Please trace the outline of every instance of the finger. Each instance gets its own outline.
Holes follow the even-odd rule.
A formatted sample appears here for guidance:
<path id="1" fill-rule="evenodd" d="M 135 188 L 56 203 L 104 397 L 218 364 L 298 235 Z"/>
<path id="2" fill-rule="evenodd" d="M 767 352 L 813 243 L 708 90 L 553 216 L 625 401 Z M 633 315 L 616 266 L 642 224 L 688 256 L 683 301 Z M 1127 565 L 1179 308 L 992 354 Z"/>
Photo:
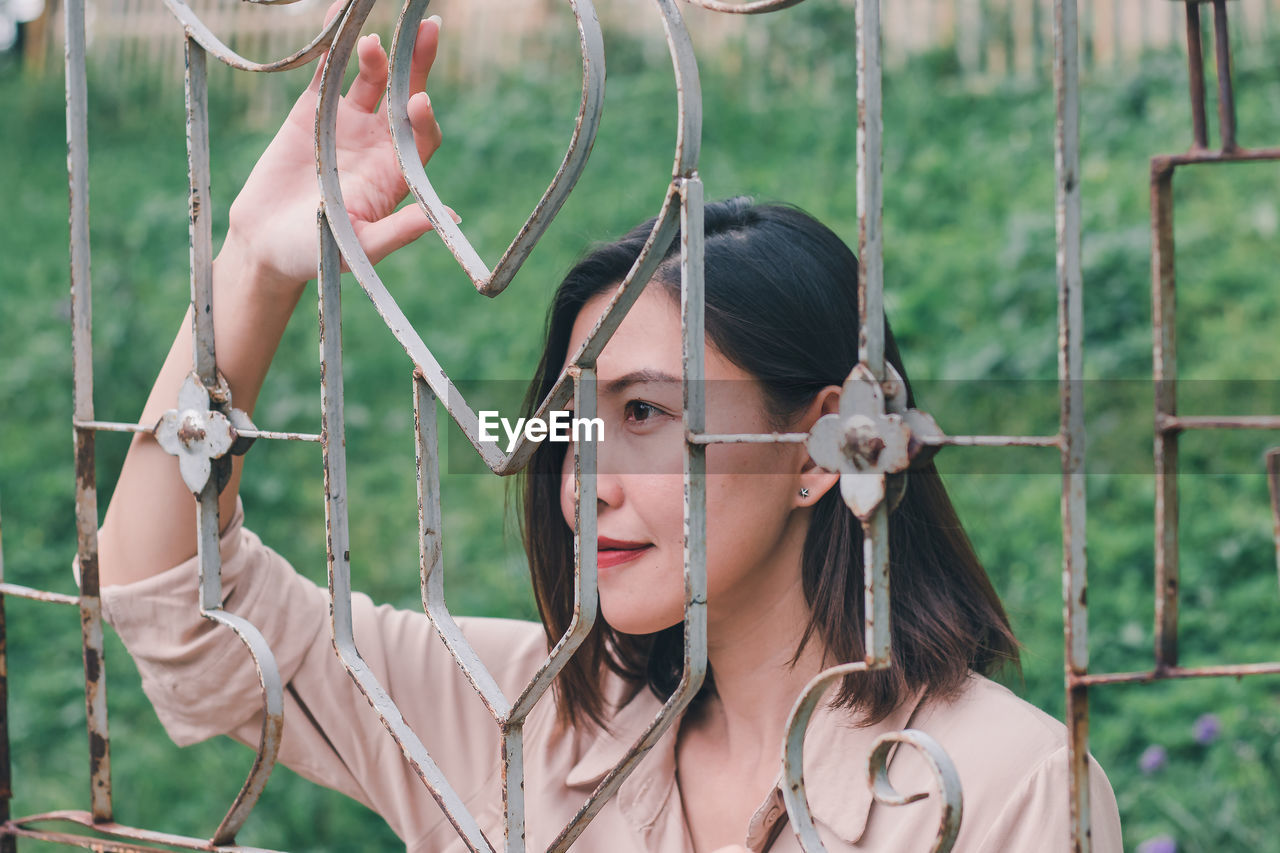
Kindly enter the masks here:
<path id="1" fill-rule="evenodd" d="M 439 15 L 432 15 L 420 23 L 415 43 L 410 73 L 410 92 L 424 91 L 429 72 L 436 57 L 442 20 Z"/>
<path id="2" fill-rule="evenodd" d="M 321 77 L 328 55 L 328 49 L 319 54 L 316 70 L 308 87 L 309 90 L 318 91 Z M 346 0 L 335 0 L 326 12 L 322 29 L 327 28 L 333 19 L 344 7 Z"/>
<path id="3" fill-rule="evenodd" d="M 441 129 L 435 117 L 429 96 L 424 92 L 419 92 L 410 97 L 407 106 L 407 110 L 420 160 L 424 164 L 439 147 L 442 139 Z"/>
<path id="4" fill-rule="evenodd" d="M 366 224 L 358 233 L 359 240 L 371 262 L 375 264 L 394 251 L 414 241 L 428 231 L 432 230 L 432 225 L 417 203 L 411 203 L 378 221 Z"/>
<path id="5" fill-rule="evenodd" d="M 347 103 L 357 109 L 370 114 L 376 109 L 387 84 L 388 64 L 387 54 L 382 47 L 379 35 L 375 33 L 357 40 L 357 53 L 359 61 L 359 71 L 346 96 Z"/>

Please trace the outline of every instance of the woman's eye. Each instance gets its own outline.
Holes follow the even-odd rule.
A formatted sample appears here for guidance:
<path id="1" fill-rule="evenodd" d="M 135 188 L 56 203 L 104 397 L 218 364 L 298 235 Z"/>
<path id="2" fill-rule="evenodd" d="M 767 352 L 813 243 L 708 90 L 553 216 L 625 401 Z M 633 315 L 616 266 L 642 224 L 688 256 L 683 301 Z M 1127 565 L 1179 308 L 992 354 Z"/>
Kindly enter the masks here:
<path id="1" fill-rule="evenodd" d="M 624 410 L 626 419 L 629 423 L 640 424 L 650 423 L 666 415 L 665 411 L 649 403 L 638 400 L 633 400 L 626 403 Z"/>

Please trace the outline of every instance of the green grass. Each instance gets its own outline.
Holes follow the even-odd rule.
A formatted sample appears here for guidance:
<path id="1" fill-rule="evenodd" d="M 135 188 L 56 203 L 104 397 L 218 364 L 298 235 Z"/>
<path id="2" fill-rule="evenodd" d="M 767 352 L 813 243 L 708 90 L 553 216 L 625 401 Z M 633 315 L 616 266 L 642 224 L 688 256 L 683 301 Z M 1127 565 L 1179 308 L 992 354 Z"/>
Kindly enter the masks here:
<path id="1" fill-rule="evenodd" d="M 1046 82 L 1010 84 L 980 94 L 962 85 L 942 60 L 930 57 L 885 76 L 885 264 L 890 316 L 924 408 L 950 433 L 1054 430 L 1056 313 L 1051 90 Z M 1090 645 L 1094 670 L 1135 670 L 1150 665 L 1153 513 L 1149 390 L 1150 364 L 1148 157 L 1186 147 L 1190 130 L 1179 58 L 1153 55 L 1139 71 L 1087 82 L 1082 108 L 1087 401 L 1091 459 L 1089 484 Z M 28 81 L 9 71 L 0 80 L 0 185 L 7 189 L 0 238 L 0 487 L 7 579 L 69 592 L 73 544 L 64 136 L 60 80 Z M 619 43 L 603 124 L 586 176 L 509 291 L 494 302 L 478 296 L 432 237 L 384 262 L 378 270 L 451 374 L 474 382 L 523 379 L 532 373 L 548 294 L 578 252 L 656 212 L 669 176 L 675 119 L 669 72 L 647 70 Z M 1184 851 L 1280 851 L 1280 692 L 1273 678 L 1100 688 L 1092 693 L 1092 747 L 1118 792 L 1128 847 L 1159 833 L 1175 835 Z M 166 96 L 96 75 L 90 129 L 97 416 L 133 419 L 184 309 L 187 279 L 185 152 L 180 92 Z M 1275 278 L 1280 164 L 1191 169 L 1176 182 L 1182 375 L 1203 380 L 1185 411 L 1275 412 L 1280 291 Z M 744 192 L 801 204 L 855 243 L 853 89 L 846 62 L 805 74 L 763 65 L 732 76 L 704 61 L 705 135 L 701 169 L 710 199 Z M 1280 656 L 1275 557 L 1261 456 L 1274 434 L 1189 435 L 1183 454 L 1183 653 L 1186 664 L 1274 660 Z M 1025 645 L 1023 696 L 1062 715 L 1061 555 L 1056 458 L 1052 451 L 945 451 L 938 462 Z M 349 287 L 344 320 L 354 580 L 377 599 L 417 606 L 417 554 L 409 364 L 356 287 Z M 578 81 L 557 75 L 473 91 L 444 80 L 432 90 L 446 138 L 431 172 L 485 257 L 496 259 L 555 169 L 571 131 Z M 69 610 L 7 601 L 16 815 L 88 803 L 76 618 Z M 120 820 L 182 833 L 209 834 L 248 770 L 250 752 L 222 741 L 179 751 L 164 736 L 115 637 L 108 646 L 114 774 Z M 504 483 L 457 467 L 442 483 L 449 596 L 456 612 L 533 616 L 522 556 L 504 508 Z M 323 577 L 323 507 L 318 449 L 258 443 L 243 488 L 254 527 L 314 579 Z M 376 815 L 278 769 L 241 842 L 300 850 L 397 849 L 395 840 Z M 255 418 L 265 428 L 315 430 L 319 412 L 315 303 L 303 300 Z M 215 214 L 222 216 L 268 135 L 240 121 L 245 106 L 217 68 L 213 112 Z M 1280 143 L 1280 70 L 1249 54 L 1240 57 L 1237 86 L 1242 143 Z M 99 438 L 100 506 L 105 507 L 126 441 Z M 1193 741 L 1192 723 L 1205 712 L 1221 717 L 1223 734 L 1209 746 Z M 1167 766 L 1145 776 L 1136 761 L 1152 743 L 1168 748 Z"/>

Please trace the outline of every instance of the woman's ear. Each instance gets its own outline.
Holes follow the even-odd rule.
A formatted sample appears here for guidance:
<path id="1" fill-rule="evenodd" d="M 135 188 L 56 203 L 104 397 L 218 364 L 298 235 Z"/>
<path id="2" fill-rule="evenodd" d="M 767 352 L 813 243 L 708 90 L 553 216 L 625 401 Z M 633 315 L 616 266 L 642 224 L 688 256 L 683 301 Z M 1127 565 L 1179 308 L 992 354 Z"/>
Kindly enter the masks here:
<path id="1" fill-rule="evenodd" d="M 795 501 L 798 507 L 813 506 L 833 487 L 838 483 L 839 474 L 819 467 L 802 449 L 803 460 L 798 479 Z M 832 385 L 821 389 L 801 415 L 796 425 L 799 430 L 810 431 L 819 418 L 829 414 L 839 413 L 841 390 L 839 386 Z"/>

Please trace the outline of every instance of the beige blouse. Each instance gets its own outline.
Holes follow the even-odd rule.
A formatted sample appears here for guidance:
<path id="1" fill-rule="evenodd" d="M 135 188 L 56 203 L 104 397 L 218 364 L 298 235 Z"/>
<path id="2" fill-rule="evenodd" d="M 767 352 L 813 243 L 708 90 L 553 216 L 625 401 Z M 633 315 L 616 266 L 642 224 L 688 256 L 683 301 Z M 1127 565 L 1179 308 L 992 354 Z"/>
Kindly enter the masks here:
<path id="1" fill-rule="evenodd" d="M 1069 849 L 1067 757 L 1063 725 L 988 679 L 974 675 L 958 701 L 902 707 L 882 723 L 865 729 L 851 726 L 846 713 L 821 709 L 807 732 L 805 776 L 812 813 L 829 851 L 929 851 L 939 820 L 938 796 L 895 808 L 873 803 L 864 776 L 868 749 L 877 735 L 909 726 L 932 734 L 954 761 L 963 784 L 963 823 L 955 851 L 1048 851 Z M 412 853 L 466 850 L 338 658 L 329 637 L 327 592 L 296 573 L 286 561 L 243 527 L 239 511 L 222 538 L 225 607 L 255 623 L 271 646 L 286 684 L 281 761 L 309 779 L 347 794 L 382 814 Z M 197 607 L 197 567 L 194 559 L 144 581 L 103 589 L 104 614 L 134 656 L 146 691 L 170 737 L 181 746 L 223 733 L 255 745 L 260 734 L 261 694 L 251 657 L 231 631 L 200 617 Z M 492 841 L 502 839 L 498 729 L 423 614 L 374 605 L 365 595 L 354 596 L 353 613 L 357 648 Z M 609 733 L 565 731 L 555 726 L 551 692 L 533 710 L 524 733 L 528 849 L 544 849 L 655 715 L 660 703 L 646 690 L 616 713 Z M 693 851 L 676 782 L 675 741 L 674 724 L 584 832 L 573 849 L 601 853 Z M 510 619 L 458 619 L 463 631 L 508 697 L 516 696 L 546 655 L 542 626 Z M 753 851 L 795 853 L 801 849 L 788 824 L 780 788 L 775 786 L 743 830 L 743 843 Z M 1122 850 L 1116 800 L 1103 771 L 1091 763 L 1093 850 L 1103 853 Z M 925 764 L 910 748 L 902 748 L 890 763 L 890 777 L 900 791 L 935 790 Z"/>

